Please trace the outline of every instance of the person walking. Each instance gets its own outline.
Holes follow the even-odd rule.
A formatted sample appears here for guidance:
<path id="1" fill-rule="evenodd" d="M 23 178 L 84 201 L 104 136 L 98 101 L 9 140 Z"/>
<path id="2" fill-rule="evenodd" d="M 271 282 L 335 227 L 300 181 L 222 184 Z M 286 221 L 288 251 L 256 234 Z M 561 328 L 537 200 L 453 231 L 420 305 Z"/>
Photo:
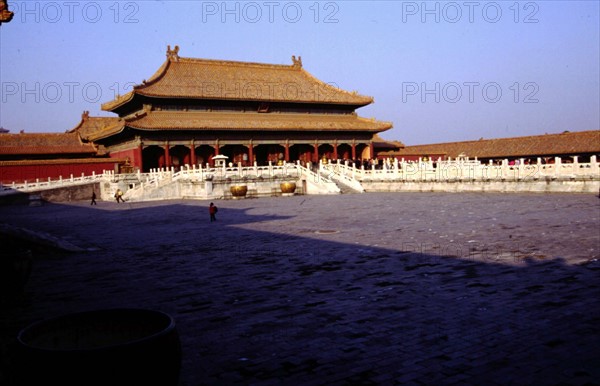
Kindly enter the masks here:
<path id="1" fill-rule="evenodd" d="M 124 203 L 125 202 L 122 196 L 123 196 L 123 192 L 119 189 L 116 190 L 115 196 L 117 203 L 122 202 Z"/>
<path id="2" fill-rule="evenodd" d="M 209 207 L 210 221 L 210 222 L 217 221 L 215 216 L 218 211 L 218 208 L 211 202 Z"/>
<path id="3" fill-rule="evenodd" d="M 96 200 L 96 195 L 95 191 L 93 191 L 91 200 L 91 204 L 89 205 L 97 205 Z"/>

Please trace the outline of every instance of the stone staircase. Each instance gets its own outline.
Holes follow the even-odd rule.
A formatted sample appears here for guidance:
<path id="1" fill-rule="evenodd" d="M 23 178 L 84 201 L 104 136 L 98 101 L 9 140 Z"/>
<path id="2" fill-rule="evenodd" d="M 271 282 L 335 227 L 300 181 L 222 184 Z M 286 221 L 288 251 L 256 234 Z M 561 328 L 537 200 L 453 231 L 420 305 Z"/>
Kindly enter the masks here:
<path id="1" fill-rule="evenodd" d="M 359 190 L 344 184 L 340 183 L 337 181 L 335 181 L 339 189 L 341 194 L 355 194 L 364 193 L 364 190 L 362 191 Z"/>
<path id="2" fill-rule="evenodd" d="M 335 183 L 339 189 L 341 194 L 349 194 L 364 193 L 365 191 L 361 184 L 358 180 L 342 174 L 334 167 L 324 167 L 321 165 L 319 170 L 319 174 Z"/>

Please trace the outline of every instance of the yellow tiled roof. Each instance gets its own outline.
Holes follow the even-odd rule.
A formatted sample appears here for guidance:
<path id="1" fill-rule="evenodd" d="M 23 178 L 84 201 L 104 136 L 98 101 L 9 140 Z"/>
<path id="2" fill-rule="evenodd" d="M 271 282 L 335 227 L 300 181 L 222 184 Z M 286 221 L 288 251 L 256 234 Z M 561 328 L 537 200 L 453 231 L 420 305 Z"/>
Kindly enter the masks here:
<path id="1" fill-rule="evenodd" d="M 308 130 L 331 131 L 356 131 L 379 132 L 384 131 L 392 127 L 392 123 L 358 117 L 353 114 L 338 115 L 334 114 L 304 114 L 221 112 L 191 112 L 169 111 L 150 111 L 140 116 L 129 119 L 95 134 L 91 139 L 96 140 L 121 132 L 125 127 L 142 130 L 229 130 L 233 131 L 242 130 L 273 131 Z"/>
<path id="2" fill-rule="evenodd" d="M 592 131 L 568 132 L 557 134 L 549 134 L 534 136 L 528 136 L 470 141 L 408 146 L 392 154 L 400 156 L 405 155 L 444 155 L 455 158 L 462 154 L 472 158 L 491 158 L 548 155 L 595 153 L 600 154 L 600 130 Z"/>
<path id="3" fill-rule="evenodd" d="M 96 150 L 92 144 L 86 144 L 81 141 L 77 133 L 21 133 L 17 134 L 0 134 L 0 155 L 21 155 L 44 154 L 95 154 Z"/>
<path id="4" fill-rule="evenodd" d="M 90 117 L 88 111 L 84 111 L 82 115 L 82 119 L 76 127 L 68 131 L 68 133 L 78 132 L 82 139 L 87 141 L 90 136 L 108 126 L 115 124 L 120 119 L 117 117 Z"/>
<path id="5" fill-rule="evenodd" d="M 377 134 L 376 133 L 373 137 L 373 141 L 374 145 L 376 148 L 385 149 L 400 149 L 405 147 L 405 146 L 402 142 L 398 141 L 391 141 L 383 139 L 382 137 Z"/>
<path id="6" fill-rule="evenodd" d="M 170 98 L 237 100 L 338 104 L 362 106 L 372 103 L 374 98 L 342 90 L 316 78 L 302 68 L 301 61 L 293 58 L 293 65 L 281 65 L 178 57 L 176 54 L 168 56 L 167 60 L 151 78 L 136 87 L 130 92 L 102 105 L 102 110 L 111 111 L 128 102 L 137 94 L 151 97 Z"/>

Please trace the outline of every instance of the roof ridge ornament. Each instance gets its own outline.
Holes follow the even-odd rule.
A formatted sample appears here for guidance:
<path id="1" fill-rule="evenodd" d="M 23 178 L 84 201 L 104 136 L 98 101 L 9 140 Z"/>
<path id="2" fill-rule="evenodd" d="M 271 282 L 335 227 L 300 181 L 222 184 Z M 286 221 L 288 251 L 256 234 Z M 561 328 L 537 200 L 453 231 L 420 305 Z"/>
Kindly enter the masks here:
<path id="1" fill-rule="evenodd" d="M 298 56 L 297 60 L 295 55 L 292 55 L 292 59 L 293 65 L 291 65 L 295 68 L 302 68 L 302 61 L 301 56 Z"/>
<path id="2" fill-rule="evenodd" d="M 178 53 L 179 51 L 179 47 L 177 44 L 172 51 L 170 45 L 167 46 L 167 51 L 166 55 L 168 59 L 168 60 L 177 62 L 179 61 L 179 57 Z"/>

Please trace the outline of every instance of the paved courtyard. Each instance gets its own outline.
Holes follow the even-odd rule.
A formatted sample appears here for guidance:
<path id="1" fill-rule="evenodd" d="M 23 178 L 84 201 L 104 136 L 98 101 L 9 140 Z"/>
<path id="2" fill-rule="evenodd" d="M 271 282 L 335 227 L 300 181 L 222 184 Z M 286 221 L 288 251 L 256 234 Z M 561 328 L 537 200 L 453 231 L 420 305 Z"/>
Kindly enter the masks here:
<path id="1" fill-rule="evenodd" d="M 118 204 L 113 202 L 57 204 L 0 207 L 0 222 L 50 235 L 84 249 L 80 252 L 37 254 L 25 295 L 19 302 L 3 304 L 0 314 L 0 339 L 3 364 L 0 385 L 7 370 L 7 345 L 20 329 L 37 320 L 66 313 L 103 308 L 131 307 L 161 310 L 175 317 L 183 351 L 180 385 L 335 385 L 378 384 L 569 385 L 600 384 L 600 200 L 594 195 L 556 194 L 548 195 L 403 193 L 288 197 L 214 202 L 219 208 L 216 222 L 210 224 L 206 201 L 178 201 Z"/>

